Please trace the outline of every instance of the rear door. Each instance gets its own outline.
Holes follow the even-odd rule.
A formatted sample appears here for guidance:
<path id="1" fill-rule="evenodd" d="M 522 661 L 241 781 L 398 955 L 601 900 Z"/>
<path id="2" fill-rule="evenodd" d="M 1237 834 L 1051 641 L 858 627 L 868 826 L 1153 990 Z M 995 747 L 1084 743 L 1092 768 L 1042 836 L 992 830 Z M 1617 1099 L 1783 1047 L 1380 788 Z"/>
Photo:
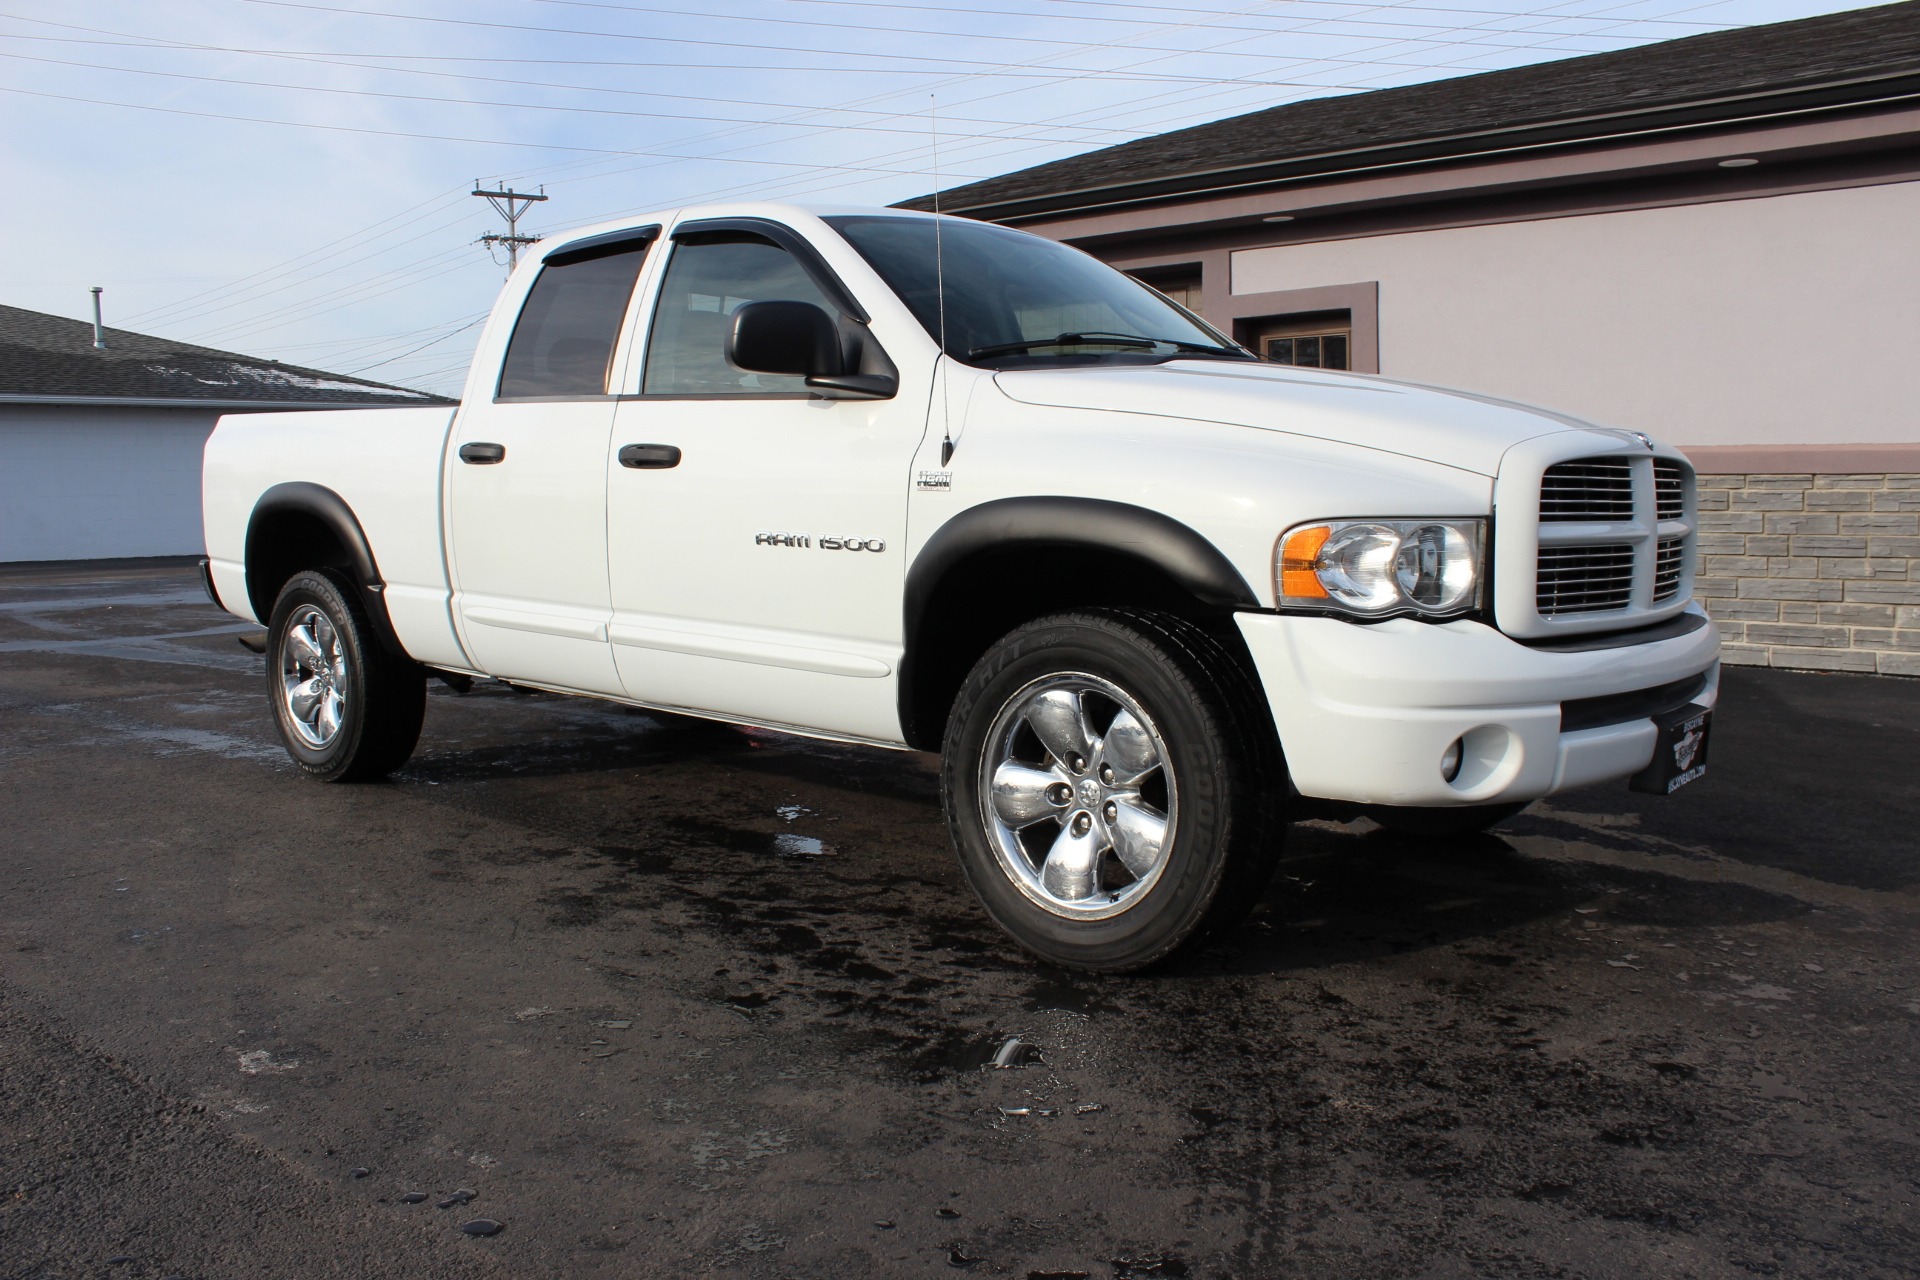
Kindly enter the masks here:
<path id="1" fill-rule="evenodd" d="M 477 359 L 499 358 L 500 375 L 488 398 L 470 397 L 460 411 L 447 459 L 448 526 L 456 624 L 476 667 L 498 677 L 614 695 L 623 690 L 610 653 L 605 470 L 614 406 L 607 381 L 641 269 L 657 227 L 567 244 L 547 256 L 526 297 L 503 354 L 482 352 Z"/>

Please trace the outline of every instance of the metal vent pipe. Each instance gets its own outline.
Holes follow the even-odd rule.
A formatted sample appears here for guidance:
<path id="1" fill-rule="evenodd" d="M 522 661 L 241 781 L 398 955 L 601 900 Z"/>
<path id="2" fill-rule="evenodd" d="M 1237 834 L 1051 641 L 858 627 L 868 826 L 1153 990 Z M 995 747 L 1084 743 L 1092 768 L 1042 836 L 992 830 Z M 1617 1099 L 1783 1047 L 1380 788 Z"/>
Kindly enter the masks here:
<path id="1" fill-rule="evenodd" d="M 101 299 L 103 288 L 95 285 L 91 290 L 93 305 L 93 328 L 94 332 L 93 345 L 95 349 L 106 349 L 106 345 L 102 317 L 102 304 Z"/>

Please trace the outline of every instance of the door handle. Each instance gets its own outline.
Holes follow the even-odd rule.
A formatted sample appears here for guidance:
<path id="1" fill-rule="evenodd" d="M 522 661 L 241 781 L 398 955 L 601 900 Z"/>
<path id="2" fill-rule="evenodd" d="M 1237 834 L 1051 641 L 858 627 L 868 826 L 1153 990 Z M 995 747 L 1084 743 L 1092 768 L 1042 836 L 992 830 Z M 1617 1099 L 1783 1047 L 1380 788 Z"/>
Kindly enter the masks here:
<path id="1" fill-rule="evenodd" d="M 682 452 L 677 446 L 658 444 L 627 444 L 618 450 L 618 460 L 623 467 L 638 469 L 665 469 L 675 467 L 681 462 Z"/>
<path id="2" fill-rule="evenodd" d="M 458 451 L 458 457 L 465 463 L 481 465 L 495 464 L 503 461 L 506 454 L 505 446 L 497 443 L 474 442 L 463 444 Z"/>

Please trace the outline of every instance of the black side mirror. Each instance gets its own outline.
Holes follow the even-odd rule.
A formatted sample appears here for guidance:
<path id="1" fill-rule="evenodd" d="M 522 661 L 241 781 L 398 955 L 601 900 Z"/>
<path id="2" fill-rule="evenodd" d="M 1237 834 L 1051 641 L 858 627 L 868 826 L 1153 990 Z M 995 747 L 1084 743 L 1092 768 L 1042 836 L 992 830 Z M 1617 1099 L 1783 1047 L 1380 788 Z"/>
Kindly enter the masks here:
<path id="1" fill-rule="evenodd" d="M 726 357 L 733 366 L 750 372 L 804 376 L 837 376 L 845 371 L 837 325 L 823 309 L 813 304 L 786 299 L 746 303 L 735 310 L 725 346 Z"/>

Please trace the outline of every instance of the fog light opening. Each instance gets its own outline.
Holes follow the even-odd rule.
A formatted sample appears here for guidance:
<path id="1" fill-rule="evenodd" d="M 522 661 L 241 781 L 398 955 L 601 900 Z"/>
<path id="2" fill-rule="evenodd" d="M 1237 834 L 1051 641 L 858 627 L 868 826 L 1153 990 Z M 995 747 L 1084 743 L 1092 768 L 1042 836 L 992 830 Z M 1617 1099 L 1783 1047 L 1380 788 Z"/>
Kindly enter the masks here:
<path id="1" fill-rule="evenodd" d="M 1521 740 L 1509 727 L 1501 725 L 1481 725 L 1470 730 L 1457 740 L 1458 754 L 1450 747 L 1441 759 L 1443 773 L 1451 763 L 1452 769 L 1446 783 L 1455 794 L 1467 799 L 1480 799 L 1490 797 L 1512 782 L 1521 770 L 1524 753 Z"/>
<path id="2" fill-rule="evenodd" d="M 1443 779 L 1450 784 L 1459 777 L 1463 759 L 1463 740 L 1455 739 L 1443 754 L 1440 761 L 1440 769 Z"/>

